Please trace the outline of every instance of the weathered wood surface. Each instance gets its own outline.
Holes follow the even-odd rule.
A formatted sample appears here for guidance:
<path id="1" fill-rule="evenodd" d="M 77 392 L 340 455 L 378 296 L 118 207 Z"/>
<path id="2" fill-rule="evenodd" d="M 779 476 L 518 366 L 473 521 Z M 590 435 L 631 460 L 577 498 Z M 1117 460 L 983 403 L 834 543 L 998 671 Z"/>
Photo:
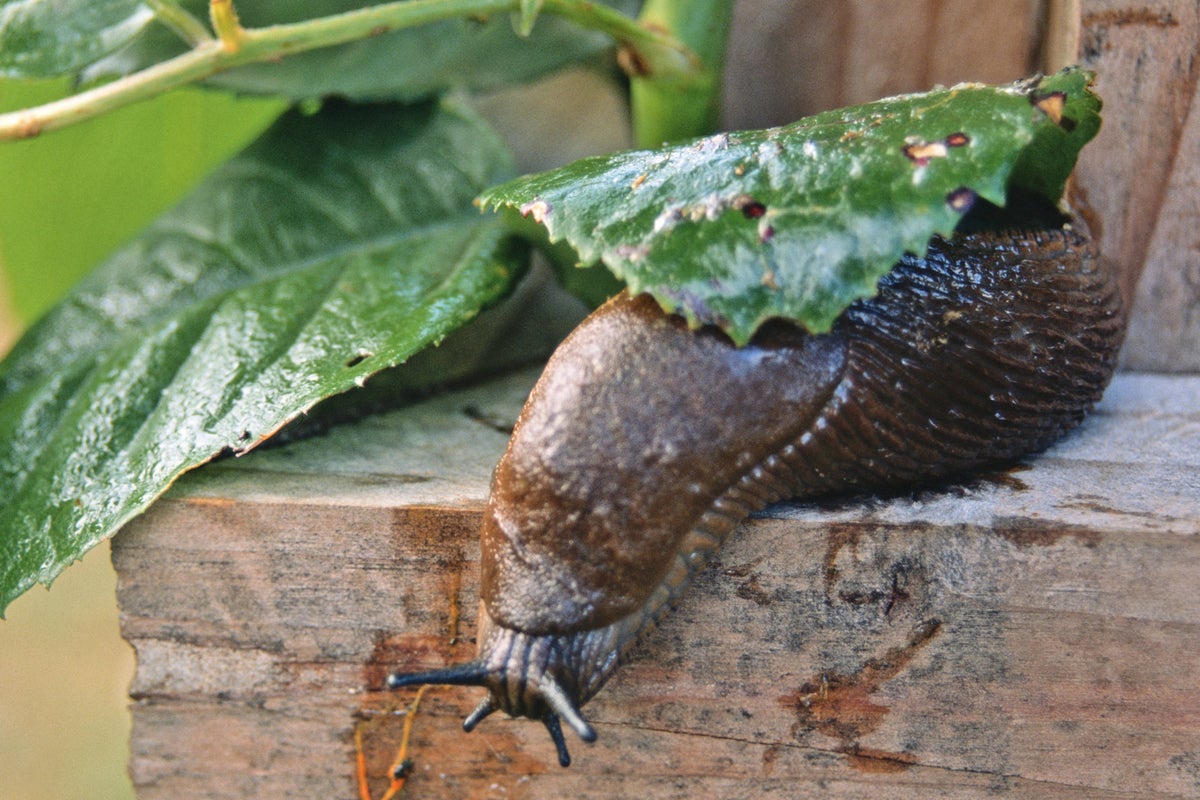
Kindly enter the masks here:
<path id="1" fill-rule="evenodd" d="M 1039 0 L 996 0 L 947 3 L 940 0 L 908 0 L 902 4 L 884 0 L 739 0 L 735 7 L 725 86 L 723 120 L 730 129 L 755 128 L 791 122 L 808 114 L 901 93 L 927 90 L 940 83 L 948 85 L 965 80 L 1004 84 L 1040 70 L 1046 5 L 1063 5 L 1059 0 L 1048 4 Z"/>
<path id="2" fill-rule="evenodd" d="M 1097 139 L 1082 151 L 1076 180 L 1102 224 L 1102 251 L 1123 267 L 1135 311 L 1123 353 L 1123 363 L 1130 369 L 1188 372 L 1200 371 L 1200 177 L 1200 0 L 1172 0 L 1150 3 L 1125 0 L 1082 0 L 1082 26 L 1079 45 L 1080 62 L 1097 72 L 1096 89 L 1105 100 L 1104 125 Z"/>
<path id="3" fill-rule="evenodd" d="M 417 763 L 405 797 L 905 798 L 1010 796 L 1028 798 L 1200 798 L 1200 379 L 1124 374 L 1081 431 L 1025 466 L 953 489 L 819 507 L 778 505 L 743 525 L 683 601 L 586 711 L 601 735 L 594 747 L 573 742 L 575 765 L 563 771 L 540 724 L 495 717 L 468 736 L 458 726 L 478 698 L 477 689 L 431 691 L 416 718 L 412 754 Z M 380 797 L 411 693 L 394 696 L 379 690 L 388 671 L 440 665 L 470 658 L 478 583 L 477 525 L 490 471 L 534 373 L 526 372 L 280 449 L 220 462 L 187 478 L 113 542 L 124 634 L 138 651 L 131 770 L 140 798 L 355 797 L 353 732 L 361 725 L 375 797 Z M 463 609 L 455 644 L 451 620 L 453 606 Z"/>

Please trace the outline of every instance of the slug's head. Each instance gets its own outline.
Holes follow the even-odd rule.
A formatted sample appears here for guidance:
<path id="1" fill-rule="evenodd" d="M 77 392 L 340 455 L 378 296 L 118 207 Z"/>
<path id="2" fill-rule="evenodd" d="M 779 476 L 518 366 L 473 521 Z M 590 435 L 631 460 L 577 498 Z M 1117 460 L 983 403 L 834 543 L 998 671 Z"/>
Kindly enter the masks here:
<path id="1" fill-rule="evenodd" d="M 582 675 L 571 657 L 588 648 L 580 648 L 579 634 L 529 634 L 496 625 L 482 608 L 479 655 L 474 661 L 442 669 L 412 673 L 395 673 L 388 677 L 387 684 L 390 689 L 427 684 L 481 686 L 489 692 L 462 724 L 467 733 L 492 712 L 502 710 L 511 716 L 541 720 L 556 746 L 559 764 L 569 767 L 570 757 L 562 730 L 564 721 L 585 742 L 593 742 L 597 737 L 595 730 L 582 716 L 578 708 L 595 693 L 604 677 L 584 671 Z"/>

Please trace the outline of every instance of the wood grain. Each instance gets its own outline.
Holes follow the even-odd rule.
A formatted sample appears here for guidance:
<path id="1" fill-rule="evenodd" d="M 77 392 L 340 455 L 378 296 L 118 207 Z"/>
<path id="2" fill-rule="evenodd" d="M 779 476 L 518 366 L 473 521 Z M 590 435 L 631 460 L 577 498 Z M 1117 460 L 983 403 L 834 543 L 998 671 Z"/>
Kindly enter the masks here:
<path id="1" fill-rule="evenodd" d="M 855 0 L 833 3 L 816 0 L 740 0 L 735 7 L 725 86 L 723 122 L 730 129 L 756 128 L 788 123 L 808 114 L 905 92 L 926 91 L 935 85 L 974 81 L 1005 83 L 1031 74 L 1039 69 L 1044 6 L 1039 0 L 997 0 L 978 2 Z"/>
<path id="2" fill-rule="evenodd" d="M 561 770 L 540 724 L 493 718 L 468 736 L 458 726 L 478 698 L 478 690 L 434 690 L 416 718 L 407 797 L 889 797 L 1168 798 L 1200 794 L 1200 378 L 1128 375 L 1121 375 L 1084 428 L 1039 459 L 966 485 L 893 498 L 775 506 L 744 524 L 682 602 L 586 711 L 601 734 L 596 746 L 572 743 L 576 764 Z M 138 651 L 131 770 L 140 798 L 355 797 L 353 731 L 360 726 L 375 796 L 381 796 L 411 695 L 380 691 L 388 671 L 441 665 L 470 658 L 479 574 L 477 528 L 489 476 L 534 373 L 523 373 L 346 428 L 337 434 L 218 463 L 185 479 L 113 542 L 124 634 Z M 454 605 L 462 608 L 462 622 L 452 631 Z"/>
<path id="3" fill-rule="evenodd" d="M 1186 115 L 1179 128 L 1170 172 L 1161 188 L 1161 199 L 1146 246 L 1145 267 L 1136 288 L 1124 361 L 1130 368 L 1185 372 L 1200 371 L 1200 84 L 1193 73 L 1190 83 L 1191 95 L 1188 99 Z M 1200 42 L 1188 57 L 1194 65 L 1200 65 Z M 1192 30 L 1196 39 L 1200 40 L 1199 24 Z"/>
<path id="4" fill-rule="evenodd" d="M 586 711 L 601 734 L 595 747 L 572 742 L 576 765 L 562 771 L 540 724 L 492 718 L 466 736 L 458 725 L 479 697 L 474 689 L 429 693 L 415 724 L 409 797 L 879 798 L 1200 798 L 1200 377 L 1121 374 L 1098 411 L 1075 436 L 1018 469 L 955 487 L 892 498 L 770 508 L 745 524 L 682 602 Z M 534 374 L 523 373 L 317 438 L 213 465 L 188 477 L 114 541 L 124 633 L 138 651 L 131 770 L 140 798 L 355 797 L 353 739 L 362 733 L 374 797 L 381 796 L 412 695 L 380 691 L 386 674 L 470 659 L 478 584 L 478 523 L 490 473 Z M 1077 182 L 1103 227 L 1105 253 L 1120 263 L 1135 304 L 1124 364 L 1153 370 L 1200 370 L 1200 124 L 1196 109 L 1200 0 L 1042 2 L 1019 0 L 982 4 L 744 0 L 738 3 L 725 118 L 731 128 L 777 124 L 824 108 L 961 80 L 1007 81 L 1037 70 L 1046 40 L 1066 41 L 1077 12 L 1079 51 L 1106 101 L 1106 128 L 1084 153 Z"/>
<path id="5" fill-rule="evenodd" d="M 1118 0 L 1083 0 L 1079 60 L 1097 73 L 1096 89 L 1105 101 L 1104 125 L 1097 139 L 1082 151 L 1076 181 L 1101 223 L 1101 250 L 1120 265 L 1126 278 L 1126 297 L 1134 298 L 1132 322 L 1122 360 L 1129 369 L 1181 372 L 1200 370 L 1200 192 L 1200 0 L 1175 0 L 1147 3 Z"/>

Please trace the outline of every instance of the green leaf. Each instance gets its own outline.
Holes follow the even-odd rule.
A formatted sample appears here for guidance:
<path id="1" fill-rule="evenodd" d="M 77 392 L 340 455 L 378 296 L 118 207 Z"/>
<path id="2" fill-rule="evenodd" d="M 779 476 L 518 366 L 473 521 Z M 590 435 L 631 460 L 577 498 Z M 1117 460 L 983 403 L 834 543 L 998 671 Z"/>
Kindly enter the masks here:
<path id="1" fill-rule="evenodd" d="M 225 450 L 247 450 L 325 396 L 346 390 L 440 339 L 505 293 L 522 268 L 524 255 L 499 219 L 478 214 L 470 200 L 483 187 L 511 173 L 510 159 L 501 142 L 476 118 L 447 105 L 358 107 L 337 103 L 312 116 L 290 111 L 257 142 L 218 170 L 185 200 L 112 257 L 26 335 L 0 368 L 0 518 L 0 609 L 35 581 L 45 582 L 147 505 L 184 471 Z"/>
<path id="2" fill-rule="evenodd" d="M 1050 124 L 1040 124 L 1035 129 L 1032 143 L 1021 151 L 1010 179 L 1010 188 L 1017 188 L 1056 201 L 1062 196 L 1065 184 L 1074 166 L 1079 151 L 1099 132 L 1101 100 L 1089 90 L 1094 74 L 1086 71 L 1068 69 L 1042 79 L 1030 89 L 1029 95 L 1032 102 L 1046 113 Z"/>
<path id="3" fill-rule="evenodd" d="M 24 321 L 32 321 L 43 314 L 99 262 L 180 199 L 218 165 L 253 140 L 286 108 L 280 101 L 240 97 L 188 87 L 116 111 L 82 125 L 0 146 L 0 180 L 9 191 L 0 191 L 0 262 L 15 309 Z M 0 81 L 0 113 L 61 99 L 73 91 L 70 78 L 47 81 Z"/>
<path id="4" fill-rule="evenodd" d="M 516 31 L 518 35 L 524 38 L 529 36 L 532 32 L 535 24 L 544 4 L 544 0 L 521 0 L 517 22 Z"/>
<path id="5" fill-rule="evenodd" d="M 278 62 L 248 65 L 210 78 L 208 84 L 244 93 L 277 94 L 296 99 L 333 95 L 354 99 L 395 99 L 411 102 L 458 89 L 488 90 L 534 79 L 572 63 L 577 63 L 611 47 L 611 40 L 603 34 L 581 29 L 560 18 L 542 18 L 529 38 L 518 37 L 506 13 L 487 20 L 468 18 L 427 25 L 296 55 Z M 238 0 L 236 7 L 242 24 L 248 28 L 294 22 L 346 11 L 348 6 L 366 6 L 380 4 L 363 2 L 348 4 L 343 0 Z M 127 74 L 184 52 L 178 39 L 159 26 L 153 26 L 126 49 L 88 71 L 89 78 Z M 207 6 L 206 0 L 185 0 L 180 6 L 203 17 Z M 627 12 L 636 10 L 637 0 L 609 0 L 606 4 Z"/>
<path id="6" fill-rule="evenodd" d="M 1098 129 L 1100 100 L 1088 90 L 1092 75 L 1072 69 L 1049 78 L 999 87 L 965 85 L 823 113 L 777 129 L 717 135 L 679 146 L 586 159 L 550 172 L 520 178 L 483 193 L 480 204 L 514 208 L 544 224 L 552 241 L 566 240 L 587 264 L 600 260 L 636 292 L 649 291 L 666 310 L 681 313 L 693 324 L 719 324 L 737 343 L 745 343 L 763 321 L 776 317 L 796 320 L 815 332 L 826 331 L 852 301 L 873 295 L 877 282 L 906 251 L 923 255 L 933 234 L 949 235 L 976 196 L 1003 206 L 1009 184 L 1036 190 L 1056 203 L 1079 149 Z"/>
<path id="7" fill-rule="evenodd" d="M 132 40 L 153 18 L 153 13 L 137 0 L 0 0 L 0 77 L 43 78 L 67 74 L 94 62 Z"/>

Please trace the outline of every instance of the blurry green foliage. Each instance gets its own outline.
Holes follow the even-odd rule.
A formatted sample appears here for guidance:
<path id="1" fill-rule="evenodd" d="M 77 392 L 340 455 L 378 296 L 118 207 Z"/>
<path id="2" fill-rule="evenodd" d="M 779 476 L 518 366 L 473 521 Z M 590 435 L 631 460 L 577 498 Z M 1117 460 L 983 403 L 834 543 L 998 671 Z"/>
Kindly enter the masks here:
<path id="1" fill-rule="evenodd" d="M 15 309 L 26 325 L 37 318 L 104 257 L 186 193 L 202 177 L 260 133 L 287 105 L 280 100 L 238 98 L 222 93 L 193 89 L 171 93 L 51 135 L 6 144 L 0 150 L 0 263 Z M 70 80 L 34 81 L 0 80 L 0 112 L 37 105 L 66 95 L 70 89 Z"/>

